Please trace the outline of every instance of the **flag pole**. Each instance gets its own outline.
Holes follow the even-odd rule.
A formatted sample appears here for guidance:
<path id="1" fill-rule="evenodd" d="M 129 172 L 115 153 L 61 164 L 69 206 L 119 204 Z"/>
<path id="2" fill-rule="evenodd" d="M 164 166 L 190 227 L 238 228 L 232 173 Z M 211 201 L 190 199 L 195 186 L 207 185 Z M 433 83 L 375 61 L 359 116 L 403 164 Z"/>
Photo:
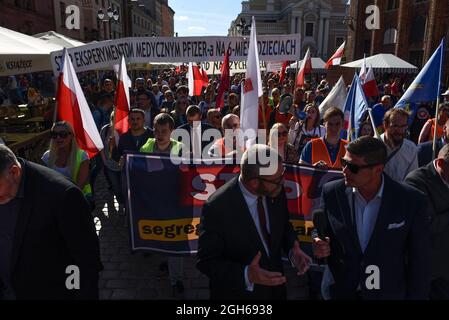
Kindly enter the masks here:
<path id="1" fill-rule="evenodd" d="M 266 119 L 266 110 L 265 112 L 266 108 L 265 103 L 264 96 L 262 96 L 262 117 L 265 130 L 268 130 L 268 125 Z"/>
<path id="2" fill-rule="evenodd" d="M 373 128 L 375 138 L 381 140 L 381 138 L 379 134 L 375 125 L 372 111 L 372 108 L 368 108 L 369 115 L 371 124 Z"/>
<path id="3" fill-rule="evenodd" d="M 438 136 L 437 138 L 438 130 L 438 118 L 440 101 L 439 92 L 438 95 L 436 103 L 436 111 L 435 122 L 434 131 L 432 155 L 432 159 L 435 160 L 437 156 L 437 146 Z M 440 87 L 440 84 L 439 85 Z"/>
<path id="4" fill-rule="evenodd" d="M 297 59 L 296 64 L 297 64 L 296 69 L 294 82 L 295 84 L 294 83 L 294 88 L 293 93 L 295 92 L 297 84 L 297 79 L 299 71 L 299 62 Z"/>
<path id="5" fill-rule="evenodd" d="M 440 61 L 439 76 L 439 80 L 437 88 L 437 94 L 436 109 L 435 124 L 434 128 L 433 149 L 433 159 L 436 159 L 437 155 L 437 143 L 438 139 L 437 135 L 438 131 L 438 119 L 440 100 L 440 92 L 442 73 L 443 62 L 444 48 L 444 39 L 443 37 L 440 50 L 442 51 L 441 54 Z"/>

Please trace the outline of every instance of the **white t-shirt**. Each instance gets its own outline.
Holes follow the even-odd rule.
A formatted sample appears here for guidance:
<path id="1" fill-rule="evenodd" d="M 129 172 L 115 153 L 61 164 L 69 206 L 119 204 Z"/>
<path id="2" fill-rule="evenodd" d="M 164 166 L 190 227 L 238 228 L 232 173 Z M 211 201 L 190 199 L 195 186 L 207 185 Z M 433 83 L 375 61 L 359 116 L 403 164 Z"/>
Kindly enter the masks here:
<path id="1" fill-rule="evenodd" d="M 61 168 L 56 166 L 53 168 L 52 169 L 60 173 L 69 179 L 72 180 L 72 178 L 71 173 L 68 166 Z M 48 167 L 49 163 L 49 155 L 50 151 L 48 149 L 43 155 L 41 159 L 46 166 Z M 83 151 L 82 162 L 83 162 L 90 159 L 87 153 Z"/>

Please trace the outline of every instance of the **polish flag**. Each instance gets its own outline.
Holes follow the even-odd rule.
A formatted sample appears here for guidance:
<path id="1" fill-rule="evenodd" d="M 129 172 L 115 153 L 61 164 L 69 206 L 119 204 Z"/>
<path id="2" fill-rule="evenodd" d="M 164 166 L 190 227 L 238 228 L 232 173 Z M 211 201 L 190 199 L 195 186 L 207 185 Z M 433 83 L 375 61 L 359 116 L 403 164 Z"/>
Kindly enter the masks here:
<path id="1" fill-rule="evenodd" d="M 240 117 L 241 129 L 247 139 L 246 146 L 248 148 L 255 144 L 257 140 L 259 105 L 259 99 L 263 94 L 260 66 L 259 55 L 257 45 L 257 35 L 255 18 L 252 16 L 252 22 L 249 47 L 248 51 L 246 75 L 242 90 L 241 101 L 241 108 Z"/>
<path id="2" fill-rule="evenodd" d="M 80 148 L 88 153 L 90 158 L 94 157 L 97 154 L 104 148 L 101 138 L 95 123 L 90 109 L 80 85 L 72 63 L 66 49 L 65 48 L 63 54 L 64 58 L 63 67 L 58 79 L 57 105 L 58 119 L 62 121 L 67 121 L 73 126 L 77 143 Z"/>
<path id="3" fill-rule="evenodd" d="M 286 73 L 287 66 L 289 65 L 289 61 L 284 61 L 282 67 L 281 73 L 280 74 L 279 85 L 282 85 L 284 81 Z"/>
<path id="4" fill-rule="evenodd" d="M 191 61 L 189 64 L 188 74 L 189 96 L 200 96 L 202 92 L 203 87 L 207 87 L 209 80 L 206 72 L 204 69 L 200 69 L 196 64 L 195 67 Z"/>
<path id="5" fill-rule="evenodd" d="M 334 54 L 329 60 L 326 64 L 326 69 L 329 69 L 331 65 L 332 66 L 336 66 L 341 64 L 341 60 L 344 55 L 346 42 L 345 40 L 343 43 L 337 50 Z"/>
<path id="6" fill-rule="evenodd" d="M 114 127 L 116 132 L 121 135 L 127 132 L 129 128 L 128 117 L 130 110 L 130 98 L 129 89 L 131 86 L 127 72 L 126 62 L 124 56 L 122 56 L 118 77 L 118 82 L 115 97 L 115 104 Z"/>
<path id="7" fill-rule="evenodd" d="M 374 72 L 372 67 L 370 67 L 366 75 L 363 86 L 363 89 L 366 97 L 377 97 L 380 95 L 375 77 Z"/>
<path id="8" fill-rule="evenodd" d="M 230 73 L 229 60 L 229 51 L 227 51 L 225 55 L 223 64 L 221 68 L 221 79 L 219 87 L 218 94 L 216 100 L 216 107 L 219 108 L 223 108 L 224 106 L 224 93 L 229 90 L 231 83 Z"/>
<path id="9" fill-rule="evenodd" d="M 297 78 L 296 83 L 296 87 L 303 87 L 305 83 L 305 75 L 312 72 L 312 63 L 310 51 L 310 47 L 306 53 L 304 59 L 302 60 L 300 69 Z"/>
<path id="10" fill-rule="evenodd" d="M 365 81 L 367 74 L 368 69 L 367 71 L 366 58 L 366 56 L 364 56 L 364 60 L 363 63 L 359 76 L 360 82 L 361 80 L 362 86 L 365 82 Z"/>

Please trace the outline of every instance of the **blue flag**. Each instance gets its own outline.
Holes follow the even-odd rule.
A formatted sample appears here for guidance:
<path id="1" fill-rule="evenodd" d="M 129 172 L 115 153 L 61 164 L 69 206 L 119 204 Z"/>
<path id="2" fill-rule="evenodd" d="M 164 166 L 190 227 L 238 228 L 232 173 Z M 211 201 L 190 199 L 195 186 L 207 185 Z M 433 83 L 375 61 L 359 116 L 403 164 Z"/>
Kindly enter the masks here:
<path id="1" fill-rule="evenodd" d="M 352 141 L 356 140 L 359 136 L 362 122 L 365 118 L 368 111 L 369 105 L 363 90 L 359 76 L 355 75 L 349 92 L 346 101 L 344 110 L 345 114 L 345 118 L 347 122 L 347 135 L 348 141 Z"/>
<path id="2" fill-rule="evenodd" d="M 444 38 L 436 51 L 432 56 L 413 82 L 396 105 L 395 108 L 400 108 L 409 111 L 412 115 L 409 123 L 413 122 L 414 117 L 420 103 L 436 101 L 440 93 L 440 88 L 442 73 L 443 62 L 445 42 Z"/>

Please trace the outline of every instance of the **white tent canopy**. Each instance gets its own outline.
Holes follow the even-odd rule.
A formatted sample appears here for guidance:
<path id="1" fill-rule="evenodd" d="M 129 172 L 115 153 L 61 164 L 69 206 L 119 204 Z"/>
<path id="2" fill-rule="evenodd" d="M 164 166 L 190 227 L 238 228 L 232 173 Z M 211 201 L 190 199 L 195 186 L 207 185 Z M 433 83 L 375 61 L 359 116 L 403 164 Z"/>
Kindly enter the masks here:
<path id="1" fill-rule="evenodd" d="M 326 70 L 325 66 L 326 64 L 321 58 L 317 57 L 313 57 L 312 60 L 312 69 L 315 70 Z M 294 69 L 298 68 L 297 67 L 298 62 L 294 62 L 296 63 L 291 64 L 289 68 Z M 302 61 L 299 61 L 299 66 L 301 66 Z"/>
<path id="2" fill-rule="evenodd" d="M 40 39 L 48 43 L 55 44 L 66 48 L 70 48 L 77 47 L 85 45 L 85 43 L 79 41 L 53 31 L 48 31 L 48 32 L 36 34 L 32 36 L 39 39 Z"/>
<path id="3" fill-rule="evenodd" d="M 0 27 L 0 76 L 5 76 L 52 70 L 50 54 L 51 52 L 64 49 L 60 46 L 55 44 L 48 43 L 39 39 L 17 32 L 11 30 L 6 28 Z"/>
<path id="4" fill-rule="evenodd" d="M 407 62 L 392 54 L 379 54 L 366 58 L 367 68 L 372 66 L 375 71 L 380 72 L 395 73 L 393 72 L 404 73 L 415 73 L 419 70 L 417 67 Z M 364 59 L 359 60 L 355 61 L 342 65 L 342 67 L 361 69 Z"/>

